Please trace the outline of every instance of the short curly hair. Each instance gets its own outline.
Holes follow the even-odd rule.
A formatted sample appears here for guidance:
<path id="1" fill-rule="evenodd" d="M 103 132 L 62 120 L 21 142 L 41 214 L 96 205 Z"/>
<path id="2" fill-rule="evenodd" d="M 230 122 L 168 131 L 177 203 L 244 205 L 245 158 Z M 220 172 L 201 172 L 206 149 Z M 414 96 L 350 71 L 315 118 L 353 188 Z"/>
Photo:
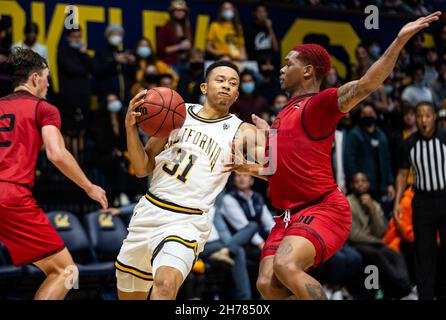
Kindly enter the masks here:
<path id="1" fill-rule="evenodd" d="M 319 45 L 309 43 L 311 44 L 305 44 L 297 45 L 291 50 L 299 53 L 298 59 L 305 63 L 313 66 L 315 70 L 315 76 L 318 81 L 322 81 L 325 76 L 327 75 L 331 68 L 331 59 L 329 54 L 326 49 Z"/>
<path id="2" fill-rule="evenodd" d="M 14 48 L 11 55 L 8 58 L 7 63 L 7 67 L 10 74 L 11 74 L 13 86 L 14 88 L 26 82 L 31 74 L 36 72 L 41 75 L 41 73 L 44 69 L 48 68 L 48 64 L 46 60 L 37 53 L 29 49 L 21 48 Z"/>

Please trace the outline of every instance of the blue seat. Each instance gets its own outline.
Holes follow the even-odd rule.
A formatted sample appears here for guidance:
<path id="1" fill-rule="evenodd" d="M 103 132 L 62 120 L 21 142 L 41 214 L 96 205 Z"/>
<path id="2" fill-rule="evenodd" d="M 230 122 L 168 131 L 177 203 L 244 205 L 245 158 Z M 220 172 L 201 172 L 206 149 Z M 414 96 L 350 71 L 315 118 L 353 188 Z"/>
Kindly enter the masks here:
<path id="1" fill-rule="evenodd" d="M 80 286 L 87 286 L 92 287 L 97 286 L 101 286 L 111 278 L 114 274 L 115 269 L 112 262 L 99 262 L 96 257 L 93 251 L 87 235 L 82 225 L 77 217 L 72 213 L 64 211 L 54 211 L 47 214 L 50 221 L 56 229 L 70 252 L 79 270 Z"/>
<path id="2" fill-rule="evenodd" d="M 4 244 L 0 242 L 0 297 L 8 297 L 12 290 L 16 290 L 21 280 L 22 274 L 22 269 L 13 265 L 8 252 Z"/>
<path id="3" fill-rule="evenodd" d="M 109 261 L 113 262 L 115 261 L 123 242 L 128 233 L 123 221 L 119 218 L 110 214 L 97 211 L 87 214 L 84 218 L 87 231 L 94 251 L 99 262 L 100 261 Z"/>

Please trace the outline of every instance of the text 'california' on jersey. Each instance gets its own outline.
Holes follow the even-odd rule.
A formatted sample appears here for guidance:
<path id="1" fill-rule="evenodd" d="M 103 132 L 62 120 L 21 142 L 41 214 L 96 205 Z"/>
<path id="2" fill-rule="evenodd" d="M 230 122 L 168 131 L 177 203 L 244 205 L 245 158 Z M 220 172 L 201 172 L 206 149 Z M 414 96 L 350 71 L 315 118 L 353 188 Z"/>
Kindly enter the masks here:
<path id="1" fill-rule="evenodd" d="M 181 129 L 172 131 L 164 149 L 155 159 L 156 163 L 149 190 L 153 194 L 160 198 L 182 206 L 196 208 L 207 212 L 213 205 L 216 197 L 224 188 L 231 173 L 224 173 L 223 162 L 231 157 L 231 142 L 243 121 L 231 114 L 215 119 L 206 119 L 197 115 L 203 106 L 194 104 L 186 104 L 187 111 L 185 121 Z"/>

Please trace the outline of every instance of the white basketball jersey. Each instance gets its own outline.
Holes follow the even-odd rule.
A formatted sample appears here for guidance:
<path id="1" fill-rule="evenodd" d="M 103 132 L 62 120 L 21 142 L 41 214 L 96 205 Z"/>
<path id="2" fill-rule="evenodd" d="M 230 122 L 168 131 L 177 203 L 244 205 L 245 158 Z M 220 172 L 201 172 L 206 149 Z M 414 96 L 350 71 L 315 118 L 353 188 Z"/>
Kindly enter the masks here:
<path id="1" fill-rule="evenodd" d="M 232 114 L 216 119 L 206 119 L 196 115 L 203 106 L 194 104 L 186 104 L 186 119 L 181 129 L 173 131 L 170 135 L 164 150 L 155 158 L 156 163 L 149 191 L 161 199 L 186 207 L 208 211 L 213 205 L 216 197 L 223 189 L 231 173 L 223 173 L 223 161 L 231 156 L 231 143 L 242 122 L 239 118 Z"/>

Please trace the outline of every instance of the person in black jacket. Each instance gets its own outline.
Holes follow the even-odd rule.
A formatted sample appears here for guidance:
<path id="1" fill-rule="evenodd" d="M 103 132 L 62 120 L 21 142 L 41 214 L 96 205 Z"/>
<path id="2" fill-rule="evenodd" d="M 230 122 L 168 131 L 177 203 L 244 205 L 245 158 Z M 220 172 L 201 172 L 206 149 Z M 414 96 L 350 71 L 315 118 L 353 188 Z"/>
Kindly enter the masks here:
<path id="1" fill-rule="evenodd" d="M 68 29 L 66 32 L 66 43 L 59 49 L 57 58 L 59 77 L 59 98 L 60 110 L 63 122 L 62 132 L 67 140 L 67 147 L 72 151 L 76 158 L 78 158 L 78 153 L 82 150 L 85 124 L 85 120 L 89 111 L 91 96 L 91 81 L 93 73 L 93 65 L 92 60 L 87 52 L 87 44 L 82 41 L 82 31 L 79 27 L 78 29 Z"/>

